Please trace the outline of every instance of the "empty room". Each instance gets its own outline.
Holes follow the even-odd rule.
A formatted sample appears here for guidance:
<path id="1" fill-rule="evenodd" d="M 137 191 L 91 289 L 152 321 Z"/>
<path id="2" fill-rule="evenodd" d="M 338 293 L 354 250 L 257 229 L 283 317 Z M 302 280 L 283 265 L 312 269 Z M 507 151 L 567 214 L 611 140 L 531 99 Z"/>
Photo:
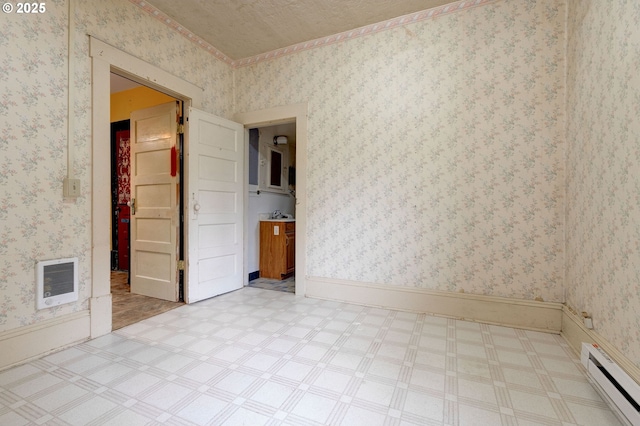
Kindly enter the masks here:
<path id="1" fill-rule="evenodd" d="M 93 425 L 113 424 L 226 425 L 613 425 L 638 424 L 640 391 L 640 3 L 618 0 L 517 0 L 289 1 L 64 0 L 38 3 L 4 3 L 0 33 L 0 116 L 3 120 L 0 147 L 0 424 Z M 112 73 L 168 96 L 169 102 L 131 112 L 130 178 L 126 240 L 131 292 L 180 304 L 170 311 L 112 331 L 113 207 L 110 98 Z M 259 233 L 263 224 L 272 241 L 279 241 L 284 268 L 268 278 L 295 293 L 253 287 L 250 282 L 267 274 L 258 259 L 268 249 Z"/>

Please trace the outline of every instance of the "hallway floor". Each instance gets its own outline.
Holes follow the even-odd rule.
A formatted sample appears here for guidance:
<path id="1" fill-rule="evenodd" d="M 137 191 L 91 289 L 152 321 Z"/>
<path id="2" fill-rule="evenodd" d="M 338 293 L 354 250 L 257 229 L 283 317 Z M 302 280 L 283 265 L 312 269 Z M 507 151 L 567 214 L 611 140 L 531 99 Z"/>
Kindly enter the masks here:
<path id="1" fill-rule="evenodd" d="M 172 302 L 145 296 L 131 293 L 129 284 L 127 284 L 128 273 L 124 271 L 111 271 L 112 316 L 112 330 L 116 330 L 126 326 L 165 312 L 183 305 L 183 302 Z"/>
<path id="2" fill-rule="evenodd" d="M 261 277 L 248 282 L 248 287 L 259 288 L 270 290 L 280 291 L 285 292 L 291 293 L 295 293 L 295 275 L 281 280 L 266 278 Z"/>
<path id="3" fill-rule="evenodd" d="M 191 305 L 185 305 L 100 337 L 0 373 L 0 425 L 278 425 L 554 425 L 615 425 L 619 422 L 588 381 L 576 356 L 560 336 L 417 314 L 297 297 L 289 293 L 246 287 L 240 290 Z"/>

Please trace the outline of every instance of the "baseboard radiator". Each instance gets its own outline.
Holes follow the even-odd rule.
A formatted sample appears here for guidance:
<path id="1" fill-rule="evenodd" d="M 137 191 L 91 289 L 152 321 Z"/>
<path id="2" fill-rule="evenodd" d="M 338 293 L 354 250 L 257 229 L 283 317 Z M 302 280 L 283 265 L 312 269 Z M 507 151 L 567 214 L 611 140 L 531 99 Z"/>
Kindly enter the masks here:
<path id="1" fill-rule="evenodd" d="M 640 386 L 605 353 L 597 344 L 583 343 L 581 353 L 581 361 L 591 378 L 596 384 L 599 391 L 617 408 L 618 414 L 622 415 L 632 426 L 640 426 Z"/>

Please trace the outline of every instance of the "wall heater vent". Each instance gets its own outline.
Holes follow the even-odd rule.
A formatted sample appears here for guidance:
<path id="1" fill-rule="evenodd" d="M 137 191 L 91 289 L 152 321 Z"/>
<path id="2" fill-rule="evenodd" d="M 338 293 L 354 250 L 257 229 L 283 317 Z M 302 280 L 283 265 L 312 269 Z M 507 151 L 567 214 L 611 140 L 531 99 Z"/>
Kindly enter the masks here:
<path id="1" fill-rule="evenodd" d="M 37 262 L 36 272 L 37 278 L 37 287 L 36 291 L 37 297 L 37 309 L 45 309 L 67 303 L 73 302 L 78 300 L 78 258 L 67 258 L 61 259 L 42 261 Z"/>
<path id="2" fill-rule="evenodd" d="M 581 361 L 587 370 L 589 375 L 597 385 L 598 390 L 618 409 L 619 414 L 623 415 L 627 422 L 634 426 L 640 425 L 640 386 L 606 354 L 606 352 L 596 344 L 582 343 Z"/>

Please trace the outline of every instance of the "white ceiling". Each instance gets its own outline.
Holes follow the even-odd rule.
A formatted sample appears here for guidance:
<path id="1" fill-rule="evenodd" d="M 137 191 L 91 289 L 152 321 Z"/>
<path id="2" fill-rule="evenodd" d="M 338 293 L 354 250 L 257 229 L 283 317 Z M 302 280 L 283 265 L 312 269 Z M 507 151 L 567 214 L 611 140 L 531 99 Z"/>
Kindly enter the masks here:
<path id="1" fill-rule="evenodd" d="M 450 0 L 179 0 L 151 0 L 145 2 L 157 9 L 226 55 L 233 60 L 243 59 L 300 43 L 332 35 L 454 2 Z"/>
<path id="2" fill-rule="evenodd" d="M 118 75 L 113 73 L 111 73 L 110 85 L 111 93 L 116 93 L 134 88 L 140 86 L 140 84 Z"/>

